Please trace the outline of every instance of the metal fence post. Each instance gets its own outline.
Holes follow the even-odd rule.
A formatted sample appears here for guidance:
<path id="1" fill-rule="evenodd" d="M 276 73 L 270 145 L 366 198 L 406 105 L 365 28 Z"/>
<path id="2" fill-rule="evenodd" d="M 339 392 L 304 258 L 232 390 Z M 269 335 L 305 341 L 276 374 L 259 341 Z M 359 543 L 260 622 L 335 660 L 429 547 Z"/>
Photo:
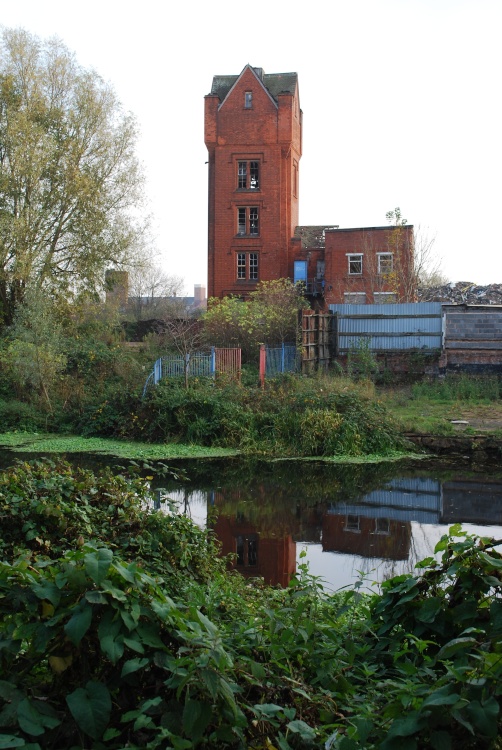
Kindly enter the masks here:
<path id="1" fill-rule="evenodd" d="M 260 344 L 259 361 L 259 381 L 262 388 L 264 388 L 265 382 L 266 360 L 266 349 L 264 344 Z"/>
<path id="2" fill-rule="evenodd" d="M 162 376 L 162 358 L 160 358 L 155 362 L 154 367 L 154 384 L 156 385 L 161 380 Z"/>
<path id="3" fill-rule="evenodd" d="M 213 378 L 217 377 L 216 376 L 216 351 L 214 346 L 212 347 L 211 348 L 211 359 L 210 372 Z"/>

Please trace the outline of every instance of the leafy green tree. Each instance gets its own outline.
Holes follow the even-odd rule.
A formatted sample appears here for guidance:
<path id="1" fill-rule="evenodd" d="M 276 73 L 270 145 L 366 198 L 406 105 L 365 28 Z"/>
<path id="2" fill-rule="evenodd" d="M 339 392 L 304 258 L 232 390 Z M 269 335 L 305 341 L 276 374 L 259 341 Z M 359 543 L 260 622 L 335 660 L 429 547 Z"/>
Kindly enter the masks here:
<path id="1" fill-rule="evenodd" d="M 53 391 L 68 362 L 64 352 L 64 339 L 61 325 L 57 318 L 53 302 L 36 289 L 31 289 L 24 304 L 18 307 L 13 324 L 9 332 L 9 342 L 4 353 L 4 366 L 10 374 L 14 383 L 22 390 L 22 395 L 33 401 L 34 393 L 48 411 L 53 412 Z"/>
<path id="2" fill-rule="evenodd" d="M 209 300 L 208 311 L 203 315 L 206 337 L 212 344 L 220 346 L 241 346 L 245 357 L 252 358 L 256 357 L 259 344 L 263 343 L 273 346 L 287 341 L 292 342 L 297 341 L 298 323 L 298 311 L 308 306 L 300 288 L 287 279 L 279 279 L 259 283 L 255 291 L 250 294 L 248 299 L 244 301 L 234 297 L 226 297 L 221 300 Z"/>
<path id="3" fill-rule="evenodd" d="M 69 50 L 57 38 L 44 42 L 22 29 L 5 30 L 0 42 L 0 321 L 11 324 L 17 304 L 23 301 L 28 283 L 68 296 L 77 290 L 97 290 L 102 286 L 105 268 L 125 262 L 141 245 L 145 236 L 146 224 L 138 219 L 137 207 L 141 204 L 142 174 L 135 155 L 136 125 L 133 117 L 123 111 L 113 90 L 93 71 L 83 69 Z"/>

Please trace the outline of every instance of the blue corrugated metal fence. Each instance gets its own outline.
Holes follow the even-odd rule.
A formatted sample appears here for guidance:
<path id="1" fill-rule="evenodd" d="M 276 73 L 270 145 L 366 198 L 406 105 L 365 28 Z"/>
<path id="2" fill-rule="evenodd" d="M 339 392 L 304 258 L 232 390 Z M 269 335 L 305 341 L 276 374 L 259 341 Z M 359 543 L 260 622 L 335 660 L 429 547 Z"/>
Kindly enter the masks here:
<path id="1" fill-rule="evenodd" d="M 443 336 L 442 325 L 442 303 L 405 303 L 399 304 L 359 305 L 355 304 L 333 304 L 328 307 L 337 317 L 337 348 L 339 352 L 346 352 L 358 347 L 363 343 L 372 351 L 401 351 L 409 349 L 441 349 Z"/>

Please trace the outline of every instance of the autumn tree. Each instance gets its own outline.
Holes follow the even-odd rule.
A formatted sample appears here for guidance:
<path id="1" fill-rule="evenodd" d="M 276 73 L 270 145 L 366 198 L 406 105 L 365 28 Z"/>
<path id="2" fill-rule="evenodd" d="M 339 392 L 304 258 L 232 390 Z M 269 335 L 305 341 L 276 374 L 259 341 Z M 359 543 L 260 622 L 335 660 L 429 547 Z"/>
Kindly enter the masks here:
<path id="1" fill-rule="evenodd" d="M 438 279 L 445 280 L 444 275 L 441 270 L 441 260 L 437 255 L 434 248 L 435 238 L 420 227 L 409 227 L 399 207 L 386 213 L 386 218 L 390 225 L 385 246 L 373 246 L 373 236 L 368 232 L 363 250 L 368 277 L 373 294 L 382 292 L 391 295 L 394 302 L 411 302 L 427 298 L 423 296 L 423 289 L 432 286 Z M 382 259 L 387 252 L 389 256 L 387 268 L 382 263 Z M 409 229 L 413 229 L 413 234 L 410 235 Z"/>
<path id="2" fill-rule="evenodd" d="M 244 357 L 249 361 L 257 357 L 258 345 L 262 343 L 274 346 L 287 342 L 296 342 L 298 331 L 298 310 L 309 306 L 300 288 L 287 279 L 259 282 L 255 291 L 251 292 L 247 300 L 241 300 L 235 297 L 209 300 L 207 312 L 203 315 L 206 339 L 214 345 L 223 347 L 238 346 L 242 348 Z"/>
<path id="3" fill-rule="evenodd" d="M 68 49 L 57 39 L 43 41 L 23 30 L 5 30 L 0 41 L 0 321 L 12 323 L 16 305 L 23 301 L 28 283 L 51 294 L 69 296 L 82 289 L 96 291 L 102 287 L 105 269 L 128 262 L 142 244 L 146 229 L 138 214 L 142 196 L 143 178 L 135 154 L 137 131 L 134 117 L 123 111 L 112 88 L 93 71 L 82 68 Z"/>
<path id="4" fill-rule="evenodd" d="M 186 305 L 183 297 L 184 281 L 181 277 L 174 275 L 169 275 L 151 261 L 147 261 L 138 265 L 129 272 L 129 310 L 135 320 L 169 318 L 178 317 L 184 314 Z"/>

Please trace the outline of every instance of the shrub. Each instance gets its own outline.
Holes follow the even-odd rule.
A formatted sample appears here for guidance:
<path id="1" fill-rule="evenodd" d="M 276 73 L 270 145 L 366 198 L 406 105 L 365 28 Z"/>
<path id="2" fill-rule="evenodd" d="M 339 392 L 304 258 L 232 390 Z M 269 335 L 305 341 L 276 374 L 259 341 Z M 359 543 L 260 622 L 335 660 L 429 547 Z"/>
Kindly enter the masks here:
<path id="1" fill-rule="evenodd" d="M 47 426 L 47 414 L 41 413 L 34 405 L 21 401 L 13 399 L 5 400 L 0 399 L 0 422 L 3 431 L 19 430 L 20 431 L 36 431 Z"/>

